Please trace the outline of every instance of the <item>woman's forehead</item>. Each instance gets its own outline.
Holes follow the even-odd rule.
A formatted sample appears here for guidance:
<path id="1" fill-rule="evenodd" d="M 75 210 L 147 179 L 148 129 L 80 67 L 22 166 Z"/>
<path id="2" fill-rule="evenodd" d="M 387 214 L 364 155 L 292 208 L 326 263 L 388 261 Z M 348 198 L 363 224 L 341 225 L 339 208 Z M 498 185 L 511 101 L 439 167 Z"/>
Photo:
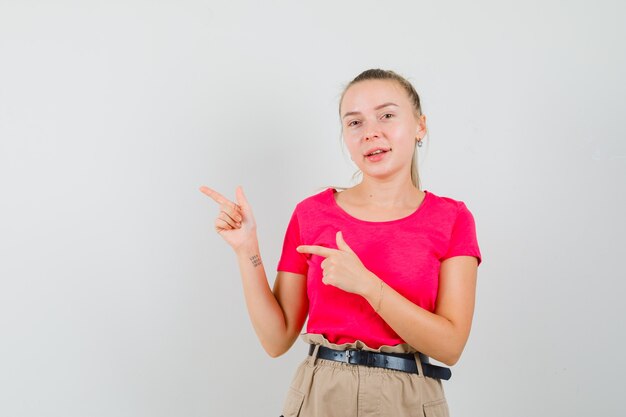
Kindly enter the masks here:
<path id="1" fill-rule="evenodd" d="M 367 80 L 358 82 L 349 87 L 345 93 L 341 105 L 342 111 L 364 111 L 381 104 L 391 102 L 401 106 L 410 104 L 407 94 L 397 81 L 391 80 Z"/>

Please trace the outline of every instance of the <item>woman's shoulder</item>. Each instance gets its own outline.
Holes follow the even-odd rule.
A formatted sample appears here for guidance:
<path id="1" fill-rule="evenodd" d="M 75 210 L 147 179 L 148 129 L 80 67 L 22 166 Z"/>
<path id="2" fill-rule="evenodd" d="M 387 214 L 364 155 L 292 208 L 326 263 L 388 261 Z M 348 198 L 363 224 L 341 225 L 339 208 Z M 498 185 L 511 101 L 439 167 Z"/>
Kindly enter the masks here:
<path id="1" fill-rule="evenodd" d="M 327 187 L 322 190 L 317 190 L 311 195 L 302 199 L 296 206 L 296 210 L 309 210 L 318 208 L 321 206 L 326 206 L 334 199 L 333 195 L 336 190 L 332 187 Z"/>
<path id="2" fill-rule="evenodd" d="M 462 200 L 446 196 L 436 194 L 430 191 L 426 191 L 430 196 L 430 201 L 432 205 L 437 211 L 448 212 L 451 214 L 455 214 L 461 211 L 469 211 L 464 201 Z"/>

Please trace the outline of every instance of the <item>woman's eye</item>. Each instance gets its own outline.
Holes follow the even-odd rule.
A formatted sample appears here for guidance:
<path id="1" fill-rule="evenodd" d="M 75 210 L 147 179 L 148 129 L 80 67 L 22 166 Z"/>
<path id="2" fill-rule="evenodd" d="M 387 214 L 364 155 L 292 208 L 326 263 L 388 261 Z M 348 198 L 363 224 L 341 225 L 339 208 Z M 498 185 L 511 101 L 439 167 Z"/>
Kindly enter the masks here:
<path id="1" fill-rule="evenodd" d="M 348 126 L 356 126 L 359 122 L 355 120 L 350 122 L 349 121 Z"/>
<path id="2" fill-rule="evenodd" d="M 384 118 L 388 119 L 394 116 L 393 114 L 384 114 L 383 117 Z"/>

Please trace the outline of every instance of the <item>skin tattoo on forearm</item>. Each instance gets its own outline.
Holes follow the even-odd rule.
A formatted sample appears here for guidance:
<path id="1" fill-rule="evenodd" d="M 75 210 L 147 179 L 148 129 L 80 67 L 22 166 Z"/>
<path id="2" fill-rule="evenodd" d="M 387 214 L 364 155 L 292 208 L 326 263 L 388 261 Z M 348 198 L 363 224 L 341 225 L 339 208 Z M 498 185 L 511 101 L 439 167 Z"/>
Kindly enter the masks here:
<path id="1" fill-rule="evenodd" d="M 262 264 L 261 259 L 259 255 L 253 255 L 250 259 L 252 263 L 253 266 L 256 267 Z"/>

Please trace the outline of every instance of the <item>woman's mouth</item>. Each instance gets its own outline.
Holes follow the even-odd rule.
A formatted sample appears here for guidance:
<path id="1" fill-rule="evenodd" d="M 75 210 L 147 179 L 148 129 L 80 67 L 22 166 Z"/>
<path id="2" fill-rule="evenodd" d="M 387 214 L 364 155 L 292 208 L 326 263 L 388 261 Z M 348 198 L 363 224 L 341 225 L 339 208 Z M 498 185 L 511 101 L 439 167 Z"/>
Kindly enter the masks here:
<path id="1" fill-rule="evenodd" d="M 391 148 L 387 149 L 381 148 L 377 148 L 367 152 L 364 156 L 368 161 L 373 162 L 379 161 L 384 158 L 384 155 L 392 150 Z"/>

